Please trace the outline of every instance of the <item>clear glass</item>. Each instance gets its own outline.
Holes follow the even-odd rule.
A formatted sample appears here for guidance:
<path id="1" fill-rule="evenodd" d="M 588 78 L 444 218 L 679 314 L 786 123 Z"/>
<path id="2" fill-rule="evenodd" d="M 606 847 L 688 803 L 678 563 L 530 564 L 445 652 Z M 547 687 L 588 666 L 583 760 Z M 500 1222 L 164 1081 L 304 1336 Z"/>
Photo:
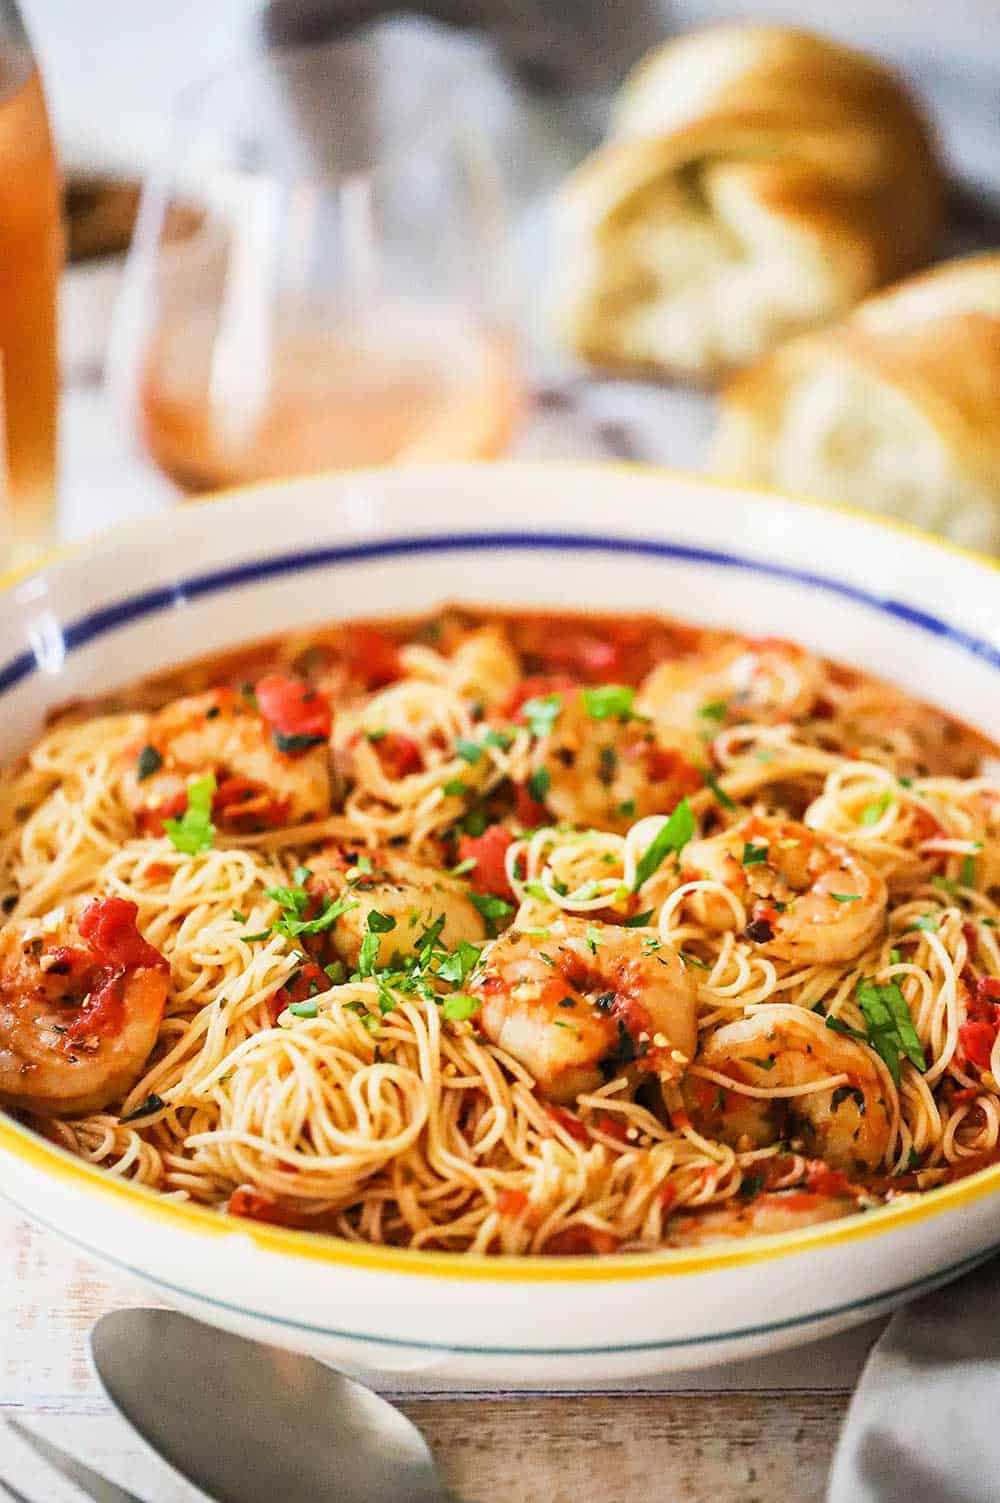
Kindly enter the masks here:
<path id="1" fill-rule="evenodd" d="M 56 296 L 63 255 L 59 176 L 40 77 L 18 11 L 12 0 L 0 0 L 0 415 L 0 558 L 5 566 L 23 562 L 52 541 L 55 531 L 57 400 Z"/>
<path id="2" fill-rule="evenodd" d="M 273 477 L 378 463 L 492 457 L 505 449 L 520 409 L 503 204 L 498 174 L 486 146 L 455 106 L 458 81 L 446 60 L 403 67 L 391 34 L 380 28 L 351 41 L 272 55 L 248 69 L 213 81 L 183 101 L 168 158 L 171 170 L 146 188 L 113 335 L 109 371 L 114 392 L 150 457 L 182 490 L 192 492 Z"/>

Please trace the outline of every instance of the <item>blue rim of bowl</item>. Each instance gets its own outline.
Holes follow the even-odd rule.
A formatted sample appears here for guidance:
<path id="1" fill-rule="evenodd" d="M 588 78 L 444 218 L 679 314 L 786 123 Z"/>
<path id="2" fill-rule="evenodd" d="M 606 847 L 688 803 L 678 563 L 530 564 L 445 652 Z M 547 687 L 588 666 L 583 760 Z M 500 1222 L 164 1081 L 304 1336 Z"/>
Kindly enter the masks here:
<path id="1" fill-rule="evenodd" d="M 865 606 L 960 647 L 992 666 L 1000 669 L 1000 647 L 950 625 L 940 617 L 890 595 L 880 595 L 821 573 L 753 558 L 734 552 L 650 539 L 624 539 L 590 533 L 563 532 L 471 532 L 403 537 L 290 551 L 192 575 L 171 585 L 143 591 L 81 616 L 62 628 L 62 641 L 67 654 L 137 620 L 174 609 L 205 597 L 271 579 L 338 565 L 427 554 L 497 551 L 502 550 L 608 553 L 644 556 L 747 572 L 826 592 Z M 39 669 L 36 655 L 28 649 L 0 666 L 0 694 L 8 692 Z"/>
<path id="2" fill-rule="evenodd" d="M 357 1245 L 328 1235 L 246 1223 L 236 1226 L 204 1208 L 173 1203 L 151 1190 L 116 1179 L 12 1122 L 5 1125 L 0 1114 L 0 1149 L 69 1179 L 193 1233 L 241 1235 L 267 1251 L 419 1276 L 525 1282 L 598 1282 L 688 1274 L 760 1262 L 891 1231 L 994 1194 L 1000 1185 L 1000 1166 L 985 1168 L 962 1180 L 930 1191 L 911 1201 L 844 1218 L 836 1224 L 743 1241 L 738 1247 L 657 1251 L 604 1260 L 544 1257 L 496 1258 Z M 821 574 L 721 550 L 554 530 L 550 532 L 474 533 L 406 537 L 334 548 L 300 550 L 197 575 L 184 583 L 135 595 L 77 619 L 65 644 L 70 651 L 139 617 L 263 578 L 367 557 L 452 551 L 503 546 L 542 549 L 559 547 L 665 556 L 751 572 L 817 588 L 868 607 L 959 646 L 994 667 L 1000 664 L 1000 648 L 916 607 Z M 623 473 L 650 483 L 694 485 L 715 496 L 732 496 L 734 489 L 753 499 L 775 501 L 849 520 L 878 532 L 893 533 L 987 571 L 1000 571 L 998 561 L 928 534 L 908 523 L 809 497 L 790 497 L 766 487 L 733 486 L 707 478 L 645 465 L 551 464 L 441 466 L 433 472 L 443 476 L 501 470 L 510 473 Z M 0 592 L 102 546 L 103 537 L 89 543 L 60 549 L 32 566 L 9 572 L 0 582 Z M 197 501 L 198 506 L 287 493 L 289 481 L 234 488 Z M 32 654 L 21 654 L 0 671 L 14 678 L 0 681 L 0 694 L 29 676 L 37 666 Z M 148 522 L 116 527 L 113 536 L 148 527 Z M 354 481 L 387 473 L 378 469 L 354 473 Z M 299 483 L 341 478 L 311 476 Z"/>

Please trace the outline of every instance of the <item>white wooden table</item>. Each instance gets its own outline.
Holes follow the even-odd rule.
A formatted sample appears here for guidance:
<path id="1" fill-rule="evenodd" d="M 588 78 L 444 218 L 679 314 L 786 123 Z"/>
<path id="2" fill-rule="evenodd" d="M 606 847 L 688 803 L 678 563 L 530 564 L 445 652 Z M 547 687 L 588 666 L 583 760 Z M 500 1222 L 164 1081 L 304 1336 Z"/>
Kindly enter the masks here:
<path id="1" fill-rule="evenodd" d="M 426 1433 L 448 1481 L 465 1503 L 641 1503 L 819 1503 L 840 1419 L 874 1328 L 756 1364 L 665 1379 L 663 1392 L 562 1397 L 409 1397 L 400 1402 Z M 190 1503 L 199 1496 L 152 1456 L 109 1409 L 88 1363 L 87 1334 L 94 1320 L 107 1309 L 153 1302 L 136 1283 L 94 1266 L 49 1234 L 33 1228 L 0 1204 L 0 1415 L 11 1412 L 150 1503 Z M 0 1430 L 0 1477 L 7 1476 L 35 1503 L 69 1503 L 80 1496 L 35 1459 L 8 1430 Z"/>

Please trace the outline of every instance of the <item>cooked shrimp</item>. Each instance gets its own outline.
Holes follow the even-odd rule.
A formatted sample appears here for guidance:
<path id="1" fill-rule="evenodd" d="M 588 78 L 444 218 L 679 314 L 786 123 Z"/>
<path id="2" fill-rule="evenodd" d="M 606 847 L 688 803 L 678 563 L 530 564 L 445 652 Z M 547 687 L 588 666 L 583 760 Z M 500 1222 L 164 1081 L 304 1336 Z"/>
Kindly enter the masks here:
<path id="1" fill-rule="evenodd" d="M 860 756 L 880 760 L 885 751 L 891 755 L 893 768 L 898 774 L 970 777 L 976 775 L 985 751 L 983 737 L 903 693 L 893 686 L 866 681 L 839 694 L 836 704 L 840 745 L 847 736 Z M 822 740 L 823 726 L 821 722 L 816 728 L 818 739 Z"/>
<path id="2" fill-rule="evenodd" d="M 463 640 L 452 655 L 449 664 L 449 681 L 464 698 L 479 702 L 488 709 L 504 703 L 516 689 L 521 677 L 520 663 L 501 630 L 495 627 L 483 627 L 472 632 Z"/>
<path id="3" fill-rule="evenodd" d="M 827 1027 L 822 1017 L 791 1004 L 767 1004 L 742 1019 L 723 1026 L 710 1036 L 696 1059 L 696 1065 L 756 1090 L 797 1093 L 755 1097 L 725 1087 L 718 1081 L 690 1073 L 682 1085 L 687 1109 L 698 1132 L 742 1148 L 760 1148 L 797 1135 L 803 1138 L 807 1152 L 842 1170 L 874 1170 L 887 1156 L 892 1138 L 892 1114 L 875 1054 L 866 1046 Z"/>
<path id="4" fill-rule="evenodd" d="M 212 773 L 216 780 L 212 816 L 222 828 L 245 832 L 320 818 L 330 813 L 331 796 L 328 746 L 331 718 L 328 703 L 305 684 L 282 675 L 272 675 L 258 682 L 255 695 L 241 694 L 225 687 L 178 699 L 150 718 L 142 742 L 130 749 L 123 774 L 124 793 L 142 831 L 161 834 L 165 818 L 182 814 L 186 807 L 189 781 Z"/>
<path id="5" fill-rule="evenodd" d="M 675 951 L 659 944 L 653 933 L 562 917 L 542 935 L 510 930 L 488 947 L 469 991 L 483 1000 L 477 1021 L 487 1037 L 529 1069 L 541 1093 L 558 1103 L 572 1100 L 625 1070 L 654 1073 L 664 1081 L 676 1081 L 696 1046 L 696 988 Z"/>
<path id="6" fill-rule="evenodd" d="M 593 719 L 580 693 L 568 692 L 545 745 L 545 764 L 549 780 L 544 802 L 559 822 L 625 833 L 635 821 L 651 814 L 669 813 L 683 796 L 702 786 L 704 778 L 678 750 L 660 744 L 646 720 L 635 716 Z"/>
<path id="7" fill-rule="evenodd" d="M 805 1188 L 760 1193 L 750 1201 L 737 1197 L 707 1209 L 679 1214 L 671 1219 L 665 1230 L 664 1245 L 672 1247 L 697 1247 L 722 1241 L 790 1232 L 844 1217 L 858 1209 L 857 1195 L 823 1193 Z"/>
<path id="8" fill-rule="evenodd" d="M 659 726 L 706 732 L 745 721 L 764 724 L 775 724 L 802 718 L 811 712 L 825 675 L 818 659 L 792 644 L 771 639 L 728 644 L 709 653 L 662 662 L 650 672 L 639 689 L 636 706 Z"/>
<path id="9" fill-rule="evenodd" d="M 118 897 L 91 900 L 74 919 L 61 909 L 41 919 L 9 922 L 0 932 L 0 1103 L 44 1115 L 73 1116 L 100 1110 L 124 1095 L 137 1079 L 155 1043 L 167 997 L 169 972 L 165 958 L 142 938 L 135 926 L 137 906 Z"/>
<path id="10" fill-rule="evenodd" d="M 419 947 L 428 928 L 443 920 L 437 942 L 443 949 L 454 950 L 463 940 L 480 944 L 487 934 L 484 919 L 469 895 L 468 885 L 434 868 L 423 866 L 390 850 L 371 851 L 330 846 L 311 860 L 308 888 L 315 893 L 328 893 L 354 901 L 332 926 L 330 937 L 336 956 L 353 969 L 357 966 L 362 944 L 372 915 L 379 915 L 375 923 L 393 922 L 390 928 L 382 930 L 375 965 L 388 966 L 394 954 L 409 956 Z"/>
<path id="11" fill-rule="evenodd" d="M 743 935 L 765 955 L 797 962 L 835 963 L 854 959 L 884 927 L 888 896 L 886 884 L 875 868 L 839 840 L 824 836 L 795 821 L 754 816 L 721 833 L 686 846 L 683 859 L 685 869 L 716 881 L 732 891 L 751 912 Z M 709 898 L 704 902 L 705 921 L 725 928 L 733 924 L 733 914 L 727 903 Z"/>

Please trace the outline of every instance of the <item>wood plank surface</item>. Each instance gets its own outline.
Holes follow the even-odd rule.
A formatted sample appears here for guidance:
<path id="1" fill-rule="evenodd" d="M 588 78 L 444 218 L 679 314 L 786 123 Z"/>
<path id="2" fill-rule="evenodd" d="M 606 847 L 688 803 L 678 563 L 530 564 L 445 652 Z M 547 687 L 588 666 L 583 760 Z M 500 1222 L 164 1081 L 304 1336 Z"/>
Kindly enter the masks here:
<path id="1" fill-rule="evenodd" d="M 401 1404 L 427 1436 L 447 1481 L 464 1503 L 763 1503 L 820 1503 L 839 1424 L 848 1399 L 829 1375 L 830 1391 L 714 1391 L 614 1396 L 405 1399 Z M 105 1403 L 86 1357 L 86 1338 L 93 1321 L 106 1309 L 150 1302 L 140 1285 L 96 1267 L 48 1234 L 28 1225 L 0 1207 L 0 1413 L 14 1413 L 149 1503 L 189 1503 L 198 1496 L 148 1452 Z M 56 1480 L 7 1429 L 0 1429 L 0 1477 L 10 1478 L 33 1503 L 79 1503 L 79 1493 Z"/>

